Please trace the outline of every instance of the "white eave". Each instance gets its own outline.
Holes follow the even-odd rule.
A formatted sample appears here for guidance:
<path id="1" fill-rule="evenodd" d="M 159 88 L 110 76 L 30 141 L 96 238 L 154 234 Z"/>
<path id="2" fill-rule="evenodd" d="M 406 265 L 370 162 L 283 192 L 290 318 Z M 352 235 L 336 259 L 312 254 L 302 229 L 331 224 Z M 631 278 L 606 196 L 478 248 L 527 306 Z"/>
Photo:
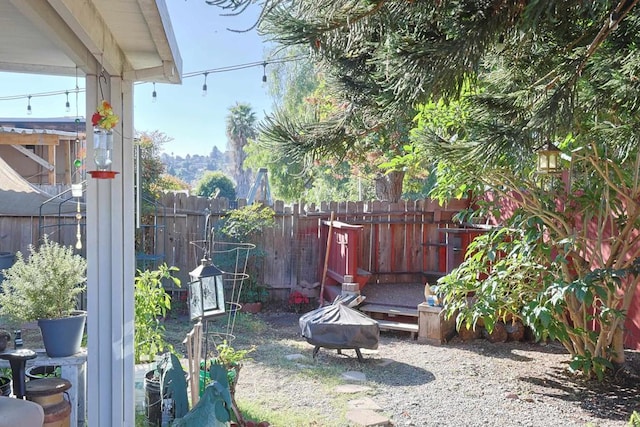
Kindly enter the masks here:
<path id="1" fill-rule="evenodd" d="M 76 74 L 76 63 L 81 74 L 96 74 L 102 69 L 112 76 L 121 76 L 126 80 L 181 83 L 182 62 L 164 0 L 0 0 L 0 70 L 7 71 L 72 76 Z"/>
<path id="2" fill-rule="evenodd" d="M 61 137 L 72 138 L 76 138 L 78 135 L 78 133 L 65 131 L 42 129 L 28 129 L 0 126 L 0 139 L 3 133 L 8 133 L 22 135 L 55 135 Z"/>

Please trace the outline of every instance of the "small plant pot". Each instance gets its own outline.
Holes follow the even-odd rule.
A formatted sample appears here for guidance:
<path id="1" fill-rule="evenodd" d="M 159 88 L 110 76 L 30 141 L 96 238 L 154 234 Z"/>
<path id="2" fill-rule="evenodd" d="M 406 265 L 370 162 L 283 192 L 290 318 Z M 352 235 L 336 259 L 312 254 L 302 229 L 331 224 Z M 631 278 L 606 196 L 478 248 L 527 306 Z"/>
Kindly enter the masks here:
<path id="1" fill-rule="evenodd" d="M 11 395 L 11 378 L 8 377 L 0 376 L 0 396 L 5 396 L 7 397 Z"/>
<path id="2" fill-rule="evenodd" d="M 243 312 L 255 314 L 260 312 L 262 309 L 262 302 L 256 302 L 252 303 L 243 303 L 240 311 Z"/>
<path id="3" fill-rule="evenodd" d="M 199 395 L 201 398 L 207 385 L 211 382 L 207 371 L 202 367 L 201 367 L 199 371 Z"/>
<path id="4" fill-rule="evenodd" d="M 26 377 L 30 380 L 40 379 L 45 378 L 60 378 L 60 366 L 33 366 L 26 368 L 25 373 Z"/>
<path id="5" fill-rule="evenodd" d="M 145 416 L 150 426 L 158 426 L 161 424 L 162 416 L 162 399 L 160 393 L 160 380 L 154 370 L 146 372 L 144 381 L 145 399 Z"/>

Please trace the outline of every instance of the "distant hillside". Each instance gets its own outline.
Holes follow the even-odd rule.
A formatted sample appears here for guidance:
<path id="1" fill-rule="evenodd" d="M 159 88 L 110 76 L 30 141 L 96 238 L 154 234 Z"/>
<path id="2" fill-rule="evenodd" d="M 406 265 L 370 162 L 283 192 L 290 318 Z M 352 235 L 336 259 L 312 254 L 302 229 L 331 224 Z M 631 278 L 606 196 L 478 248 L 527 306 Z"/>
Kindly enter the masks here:
<path id="1" fill-rule="evenodd" d="M 227 162 L 226 155 L 215 146 L 209 155 L 186 155 L 186 157 L 176 156 L 172 156 L 165 153 L 161 154 L 161 161 L 165 164 L 167 173 L 177 177 L 188 183 L 193 187 L 206 171 L 214 171 L 219 170 L 225 172 L 227 169 Z"/>

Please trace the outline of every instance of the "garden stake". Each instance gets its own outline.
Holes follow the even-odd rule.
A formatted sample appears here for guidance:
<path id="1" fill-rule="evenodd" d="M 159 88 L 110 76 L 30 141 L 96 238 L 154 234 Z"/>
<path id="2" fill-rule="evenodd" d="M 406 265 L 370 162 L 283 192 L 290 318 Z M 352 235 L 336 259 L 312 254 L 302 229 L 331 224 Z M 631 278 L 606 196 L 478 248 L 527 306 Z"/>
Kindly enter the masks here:
<path id="1" fill-rule="evenodd" d="M 327 242 L 325 256 L 321 285 L 320 294 L 320 302 L 319 306 L 322 307 L 324 304 L 324 290 L 325 282 L 328 266 L 328 261 L 332 236 L 332 230 L 334 218 L 334 211 L 331 211 L 330 218 L 329 229 L 327 238 Z"/>

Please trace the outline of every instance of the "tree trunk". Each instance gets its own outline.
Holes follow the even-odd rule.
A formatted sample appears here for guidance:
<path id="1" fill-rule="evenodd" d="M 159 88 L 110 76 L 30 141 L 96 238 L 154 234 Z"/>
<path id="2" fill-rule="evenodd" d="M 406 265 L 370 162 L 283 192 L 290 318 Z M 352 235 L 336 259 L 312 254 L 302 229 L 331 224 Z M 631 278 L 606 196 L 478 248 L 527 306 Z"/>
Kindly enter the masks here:
<path id="1" fill-rule="evenodd" d="M 377 199 L 382 201 L 397 202 L 401 199 L 402 193 L 403 181 L 405 173 L 404 171 L 393 171 L 386 174 L 380 174 L 374 179 L 375 183 L 375 191 Z"/>
<path id="2" fill-rule="evenodd" d="M 620 325 L 615 329 L 611 345 L 611 348 L 613 352 L 611 359 L 612 363 L 620 365 L 624 364 L 626 360 L 624 350 L 624 328 Z"/>

